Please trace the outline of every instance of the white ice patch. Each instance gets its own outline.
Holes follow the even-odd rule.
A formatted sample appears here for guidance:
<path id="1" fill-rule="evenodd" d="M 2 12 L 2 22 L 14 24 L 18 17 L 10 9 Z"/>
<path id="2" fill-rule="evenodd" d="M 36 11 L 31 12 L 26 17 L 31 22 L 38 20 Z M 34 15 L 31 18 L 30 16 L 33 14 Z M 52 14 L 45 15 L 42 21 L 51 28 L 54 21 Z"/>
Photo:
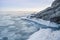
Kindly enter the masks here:
<path id="1" fill-rule="evenodd" d="M 8 20 L 12 18 L 9 16 L 5 16 L 1 18 L 4 20 Z"/>
<path id="2" fill-rule="evenodd" d="M 60 40 L 60 31 L 55 31 L 51 32 L 51 29 L 42 29 L 38 31 L 30 36 L 28 40 Z"/>
<path id="3" fill-rule="evenodd" d="M 5 26 L 14 24 L 16 22 L 9 20 L 3 20 L 1 21 L 0 22 L 0 26 Z"/>
<path id="4" fill-rule="evenodd" d="M 35 22 L 39 24 L 40 24 L 52 27 L 59 27 L 58 24 L 57 24 L 53 22 L 48 21 L 41 19 L 35 19 L 37 18 L 32 19 L 24 17 L 21 18 L 24 19 Z"/>

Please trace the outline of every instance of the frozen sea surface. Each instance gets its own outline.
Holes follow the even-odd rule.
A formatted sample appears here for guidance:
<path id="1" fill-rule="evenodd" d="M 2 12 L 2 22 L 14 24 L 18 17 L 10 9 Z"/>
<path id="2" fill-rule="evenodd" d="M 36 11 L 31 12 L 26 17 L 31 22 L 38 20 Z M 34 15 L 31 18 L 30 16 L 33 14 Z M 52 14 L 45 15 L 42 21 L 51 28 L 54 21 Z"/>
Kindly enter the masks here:
<path id="1" fill-rule="evenodd" d="M 0 40 L 59 40 L 60 38 L 59 33 L 60 35 L 60 26 L 58 24 L 48 21 L 47 21 L 40 19 L 34 19 L 36 18 L 32 19 L 24 17 L 21 17 L 17 15 L 18 16 L 14 15 L 16 16 L 8 15 L 0 15 Z"/>

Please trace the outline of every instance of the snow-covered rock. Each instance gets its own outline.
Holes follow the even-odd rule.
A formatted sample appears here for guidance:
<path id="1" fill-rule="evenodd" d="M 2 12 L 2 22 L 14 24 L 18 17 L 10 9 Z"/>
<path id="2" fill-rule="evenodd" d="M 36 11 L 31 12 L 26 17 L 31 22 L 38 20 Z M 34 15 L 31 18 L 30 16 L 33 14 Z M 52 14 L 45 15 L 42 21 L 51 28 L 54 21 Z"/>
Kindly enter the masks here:
<path id="1" fill-rule="evenodd" d="M 60 35 L 59 37 L 60 31 L 60 30 L 58 31 L 53 31 L 50 29 L 40 29 L 40 30 L 31 35 L 28 40 L 60 40 Z"/>

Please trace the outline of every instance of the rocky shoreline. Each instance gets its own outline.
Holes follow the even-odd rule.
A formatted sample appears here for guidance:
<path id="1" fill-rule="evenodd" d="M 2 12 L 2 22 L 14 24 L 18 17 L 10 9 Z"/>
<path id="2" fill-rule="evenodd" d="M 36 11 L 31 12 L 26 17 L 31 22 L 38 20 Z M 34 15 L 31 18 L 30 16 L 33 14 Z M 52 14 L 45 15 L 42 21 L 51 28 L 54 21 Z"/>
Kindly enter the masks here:
<path id="1" fill-rule="evenodd" d="M 60 0 L 55 0 L 50 7 L 46 8 L 45 10 L 41 11 L 36 14 L 33 15 L 35 16 L 30 16 L 34 18 L 39 18 L 45 20 L 52 21 L 56 23 L 60 24 Z"/>

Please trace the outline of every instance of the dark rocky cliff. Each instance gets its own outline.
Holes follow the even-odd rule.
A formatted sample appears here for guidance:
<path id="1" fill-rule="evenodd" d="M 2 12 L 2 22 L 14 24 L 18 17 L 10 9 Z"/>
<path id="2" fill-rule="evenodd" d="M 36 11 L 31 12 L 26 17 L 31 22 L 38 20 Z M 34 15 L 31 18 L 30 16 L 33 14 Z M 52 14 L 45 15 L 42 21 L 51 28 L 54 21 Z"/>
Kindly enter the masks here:
<path id="1" fill-rule="evenodd" d="M 51 7 L 49 7 L 44 10 L 39 12 L 33 16 L 30 17 L 33 17 L 40 18 L 40 19 L 52 21 L 58 23 L 60 23 L 60 0 L 56 0 L 52 3 Z"/>

